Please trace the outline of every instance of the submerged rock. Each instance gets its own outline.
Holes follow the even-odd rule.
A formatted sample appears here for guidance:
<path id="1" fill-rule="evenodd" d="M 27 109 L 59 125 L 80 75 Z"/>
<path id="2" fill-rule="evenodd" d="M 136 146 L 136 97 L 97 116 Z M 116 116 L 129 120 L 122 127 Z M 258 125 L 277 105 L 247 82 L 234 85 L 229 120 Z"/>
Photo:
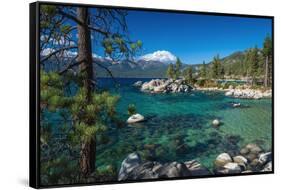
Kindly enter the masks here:
<path id="1" fill-rule="evenodd" d="M 135 114 L 129 117 L 127 121 L 127 123 L 135 123 L 139 122 L 144 121 L 144 116 L 141 116 L 143 115 L 136 113 L 138 114 Z"/>
<path id="2" fill-rule="evenodd" d="M 241 103 L 234 103 L 231 105 L 235 108 L 242 106 L 241 105 Z"/>
<path id="3" fill-rule="evenodd" d="M 262 150 L 257 144 L 251 143 L 249 144 L 247 144 L 245 148 L 246 148 L 252 153 L 257 154 L 261 152 L 262 152 Z"/>
<path id="4" fill-rule="evenodd" d="M 242 148 L 240 151 L 241 154 L 244 155 L 248 154 L 249 153 L 249 149 L 245 148 Z"/>
<path id="5" fill-rule="evenodd" d="M 217 127 L 218 126 L 220 125 L 220 121 L 217 119 L 216 119 L 212 121 L 213 126 Z"/>
<path id="6" fill-rule="evenodd" d="M 143 83 L 142 81 L 138 81 L 134 83 L 133 86 L 137 87 L 141 87 Z"/>

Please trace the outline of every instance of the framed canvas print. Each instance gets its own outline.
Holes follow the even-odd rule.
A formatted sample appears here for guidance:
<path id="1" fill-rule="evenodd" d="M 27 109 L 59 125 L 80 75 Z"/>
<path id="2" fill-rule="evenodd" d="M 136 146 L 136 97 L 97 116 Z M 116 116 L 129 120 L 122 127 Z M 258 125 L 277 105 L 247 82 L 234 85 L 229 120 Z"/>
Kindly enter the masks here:
<path id="1" fill-rule="evenodd" d="M 30 3 L 30 186 L 36 188 L 98 184 L 121 183 L 245 175 L 274 173 L 273 125 L 274 105 L 273 92 L 274 72 L 273 39 L 274 17 L 268 16 L 248 15 L 125 7 L 44 2 Z"/>

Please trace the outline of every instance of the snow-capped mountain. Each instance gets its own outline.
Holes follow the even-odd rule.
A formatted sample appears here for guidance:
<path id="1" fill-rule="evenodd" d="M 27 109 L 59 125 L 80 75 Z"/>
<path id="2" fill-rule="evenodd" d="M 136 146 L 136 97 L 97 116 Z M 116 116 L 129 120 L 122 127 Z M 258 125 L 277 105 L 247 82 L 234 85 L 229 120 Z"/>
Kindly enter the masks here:
<path id="1" fill-rule="evenodd" d="M 155 61 L 163 63 L 175 63 L 177 58 L 176 57 L 176 56 L 171 53 L 171 52 L 163 50 L 158 50 L 160 51 L 155 51 L 155 52 L 144 55 L 139 58 L 139 60 L 148 61 L 146 62 L 151 61 Z"/>
<path id="2" fill-rule="evenodd" d="M 171 52 L 163 50 L 159 51 L 158 51 L 141 56 L 137 59 L 136 59 L 134 63 L 126 61 L 122 61 L 114 64 L 112 64 L 109 62 L 105 62 L 101 59 L 96 58 L 95 60 L 101 62 L 105 65 L 106 64 L 108 68 L 116 77 L 165 77 L 165 75 L 167 68 L 170 63 L 175 63 L 176 61 L 176 56 L 171 53 Z M 104 70 L 102 69 L 97 67 L 97 75 L 102 77 L 107 76 Z"/>

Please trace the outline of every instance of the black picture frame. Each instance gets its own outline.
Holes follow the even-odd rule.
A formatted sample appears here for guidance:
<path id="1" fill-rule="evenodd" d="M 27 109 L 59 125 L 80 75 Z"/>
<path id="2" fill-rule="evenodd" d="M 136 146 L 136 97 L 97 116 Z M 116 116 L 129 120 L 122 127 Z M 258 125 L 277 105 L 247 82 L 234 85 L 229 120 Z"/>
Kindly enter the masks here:
<path id="1" fill-rule="evenodd" d="M 131 7 L 119 6 L 99 5 L 89 4 L 71 3 L 49 2 L 39 2 L 29 3 L 29 17 L 30 15 L 29 24 L 30 29 L 29 35 L 30 55 L 29 53 L 30 67 L 29 83 L 30 87 L 29 92 L 29 124 L 30 122 L 29 131 L 29 185 L 34 188 L 48 188 L 61 187 L 84 186 L 93 185 L 114 184 L 148 182 L 179 180 L 202 178 L 230 177 L 237 176 L 255 175 L 272 174 L 275 172 L 274 166 L 274 116 L 274 16 L 253 15 L 243 14 L 223 13 L 180 10 L 160 9 L 153 8 Z M 229 16 L 233 17 L 256 18 L 263 18 L 270 19 L 272 23 L 272 40 L 273 50 L 272 57 L 273 55 L 272 76 L 272 171 L 245 173 L 234 174 L 216 175 L 177 178 L 153 179 L 123 181 L 114 181 L 94 183 L 84 183 L 42 186 L 40 183 L 40 122 L 39 117 L 40 111 L 40 58 L 38 48 L 40 44 L 39 23 L 40 5 L 76 6 L 85 7 L 103 8 L 133 10 L 159 12 L 180 13 L 184 13 L 202 15 Z"/>

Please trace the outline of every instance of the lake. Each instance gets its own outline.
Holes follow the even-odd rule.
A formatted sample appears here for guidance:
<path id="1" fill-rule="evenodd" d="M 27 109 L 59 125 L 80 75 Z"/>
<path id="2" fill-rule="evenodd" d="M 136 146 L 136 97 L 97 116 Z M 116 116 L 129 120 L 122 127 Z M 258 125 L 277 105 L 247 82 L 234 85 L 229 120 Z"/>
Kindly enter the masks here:
<path id="1" fill-rule="evenodd" d="M 213 162 L 217 155 L 223 152 L 227 152 L 231 154 L 237 154 L 242 147 L 248 143 L 256 143 L 266 150 L 271 150 L 272 132 L 272 99 L 266 99 L 257 100 L 237 99 L 224 96 L 223 92 L 207 92 L 193 91 L 189 93 L 167 94 L 150 94 L 142 92 L 137 88 L 132 86 L 137 80 L 148 81 L 151 79 L 117 79 L 118 88 L 111 79 L 104 78 L 98 80 L 98 86 L 120 96 L 120 100 L 117 107 L 117 113 L 120 119 L 126 121 L 128 117 L 127 110 L 129 104 L 135 104 L 138 113 L 142 114 L 147 120 L 144 122 L 124 126 L 120 128 L 114 127 L 110 127 L 105 136 L 108 137 L 105 144 L 100 143 L 97 148 L 97 167 L 103 167 L 110 164 L 119 168 L 123 159 L 130 153 L 138 151 L 144 160 L 153 160 L 161 162 L 176 161 L 187 161 L 192 159 L 196 159 L 205 166 L 212 170 Z M 223 122 L 218 128 L 212 127 L 212 121 L 217 118 Z M 233 108 L 231 103 L 240 102 L 242 106 L 239 108 Z"/>

